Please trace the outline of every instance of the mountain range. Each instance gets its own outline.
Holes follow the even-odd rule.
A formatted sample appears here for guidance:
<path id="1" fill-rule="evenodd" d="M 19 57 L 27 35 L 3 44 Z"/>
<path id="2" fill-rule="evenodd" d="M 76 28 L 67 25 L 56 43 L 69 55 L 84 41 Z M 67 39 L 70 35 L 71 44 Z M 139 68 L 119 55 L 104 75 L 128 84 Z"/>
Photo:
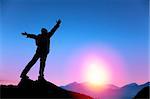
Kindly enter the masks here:
<path id="1" fill-rule="evenodd" d="M 139 85 L 135 83 L 128 84 L 122 87 L 118 87 L 114 85 L 110 84 L 106 85 L 105 88 L 101 89 L 103 90 L 94 91 L 89 88 L 88 89 L 87 83 L 80 83 L 74 82 L 72 83 L 71 83 L 65 86 L 61 86 L 61 88 L 71 91 L 77 92 L 83 94 L 88 95 L 94 98 L 95 99 L 130 99 L 134 98 L 139 91 L 146 87 L 149 87 L 150 86 L 150 82 L 149 82 Z"/>
<path id="2" fill-rule="evenodd" d="M 80 83 L 74 82 L 64 86 L 59 86 L 59 87 L 50 82 L 46 81 L 41 81 L 37 80 L 35 81 L 28 79 L 21 79 L 21 80 L 17 86 L 13 85 L 1 85 L 0 87 L 1 91 L 1 95 L 0 95 L 2 99 L 9 98 L 49 98 L 62 98 L 81 99 L 121 99 L 130 99 L 134 98 L 135 99 L 140 99 L 134 97 L 148 97 L 143 99 L 149 99 L 149 92 L 150 86 L 150 82 L 149 82 L 139 85 L 135 83 L 128 84 L 122 87 L 119 87 L 112 84 L 108 84 L 104 87 L 99 90 L 92 90 L 88 85 L 90 84 L 86 83 Z"/>

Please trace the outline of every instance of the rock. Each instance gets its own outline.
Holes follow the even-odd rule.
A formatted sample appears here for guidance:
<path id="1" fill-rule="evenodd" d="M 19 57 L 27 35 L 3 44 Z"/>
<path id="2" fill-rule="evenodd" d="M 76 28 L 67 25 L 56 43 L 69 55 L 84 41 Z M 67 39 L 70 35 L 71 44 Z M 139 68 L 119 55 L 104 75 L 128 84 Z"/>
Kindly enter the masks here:
<path id="1" fill-rule="evenodd" d="M 21 79 L 21 80 L 17 86 L 9 85 L 8 86 L 2 85 L 0 86 L 1 88 L 1 97 L 4 98 L 64 98 L 81 99 L 92 99 L 92 97 L 78 93 L 70 91 L 65 90 L 59 87 L 58 87 L 52 83 L 45 80 L 38 80 L 34 81 L 30 79 Z"/>
<path id="2" fill-rule="evenodd" d="M 150 99 L 149 95 L 150 91 L 150 87 L 149 86 L 145 87 L 141 90 L 141 92 L 140 90 L 134 98 L 135 99 Z"/>

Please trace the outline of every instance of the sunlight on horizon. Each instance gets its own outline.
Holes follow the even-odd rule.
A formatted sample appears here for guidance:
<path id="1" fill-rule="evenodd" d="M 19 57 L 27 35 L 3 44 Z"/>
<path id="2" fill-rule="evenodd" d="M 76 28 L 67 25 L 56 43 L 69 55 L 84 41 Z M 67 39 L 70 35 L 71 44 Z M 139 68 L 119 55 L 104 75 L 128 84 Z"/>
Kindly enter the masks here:
<path id="1" fill-rule="evenodd" d="M 125 64 L 121 56 L 118 52 L 118 51 L 111 47 L 107 45 L 96 45 L 92 44 L 92 46 L 90 45 L 84 46 L 76 51 L 76 53 L 74 53 L 74 56 L 72 56 L 69 66 L 71 66 L 72 67 L 68 68 L 69 73 L 73 74 L 73 75 L 79 79 L 77 82 L 81 81 L 83 82 L 87 82 L 90 89 L 93 90 L 102 89 L 106 86 L 104 85 L 113 84 L 119 85 L 117 86 L 119 86 L 125 82 L 126 76 L 124 66 Z M 73 73 L 72 71 L 76 71 L 74 70 L 78 71 L 78 75 L 77 73 Z M 120 78 L 124 78 L 123 80 Z M 115 76 L 115 80 L 114 78 Z M 116 83 L 117 80 L 117 84 Z"/>
<path id="2" fill-rule="evenodd" d="M 98 90 L 104 87 L 107 82 L 108 84 L 109 80 L 109 71 L 105 68 L 107 64 L 102 61 L 103 60 L 95 59 L 89 59 L 87 63 L 86 64 L 85 63 L 86 67 L 84 74 L 86 82 L 90 83 L 89 84 L 88 87 L 93 90 Z"/>

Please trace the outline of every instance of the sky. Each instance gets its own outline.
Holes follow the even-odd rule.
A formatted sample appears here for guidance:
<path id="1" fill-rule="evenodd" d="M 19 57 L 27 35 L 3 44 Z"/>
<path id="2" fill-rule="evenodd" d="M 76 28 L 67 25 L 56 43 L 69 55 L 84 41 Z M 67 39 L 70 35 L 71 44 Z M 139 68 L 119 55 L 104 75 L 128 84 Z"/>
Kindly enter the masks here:
<path id="1" fill-rule="evenodd" d="M 86 80 L 85 73 L 88 63 L 92 62 L 96 60 L 100 61 L 104 61 L 107 66 L 103 64 L 103 67 L 107 67 L 106 71 L 108 72 L 109 76 L 109 83 L 117 85 L 122 86 L 126 84 L 135 82 L 139 84 L 149 81 L 149 77 L 148 70 L 149 72 L 148 55 L 148 6 L 148 0 L 0 0 L 0 83 L 9 83 L 16 84 L 19 82 L 20 78 L 19 79 L 20 74 L 28 62 L 30 61 L 34 54 L 36 49 L 35 41 L 24 37 L 20 34 L 23 32 L 38 34 L 40 33 L 40 29 L 44 27 L 50 30 L 55 24 L 57 19 L 61 19 L 62 23 L 51 39 L 50 52 L 48 56 L 47 62 L 45 70 L 45 76 L 47 80 L 52 82 L 58 85 L 64 85 L 75 81 L 78 82 L 85 82 Z M 39 60 L 31 69 L 28 75 L 29 75 L 31 79 L 37 79 L 38 75 L 39 65 Z"/>

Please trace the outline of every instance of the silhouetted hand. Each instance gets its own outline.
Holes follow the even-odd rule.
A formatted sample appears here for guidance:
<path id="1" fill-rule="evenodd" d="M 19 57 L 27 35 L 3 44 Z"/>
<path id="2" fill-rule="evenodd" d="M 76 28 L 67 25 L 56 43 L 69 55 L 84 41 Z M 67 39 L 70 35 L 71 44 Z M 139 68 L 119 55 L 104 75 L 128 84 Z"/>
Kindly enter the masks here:
<path id="1" fill-rule="evenodd" d="M 60 24 L 61 22 L 60 18 L 59 20 L 56 21 L 57 24 Z"/>
<path id="2" fill-rule="evenodd" d="M 27 35 L 27 33 L 25 31 L 24 33 L 20 33 L 23 35 Z"/>

